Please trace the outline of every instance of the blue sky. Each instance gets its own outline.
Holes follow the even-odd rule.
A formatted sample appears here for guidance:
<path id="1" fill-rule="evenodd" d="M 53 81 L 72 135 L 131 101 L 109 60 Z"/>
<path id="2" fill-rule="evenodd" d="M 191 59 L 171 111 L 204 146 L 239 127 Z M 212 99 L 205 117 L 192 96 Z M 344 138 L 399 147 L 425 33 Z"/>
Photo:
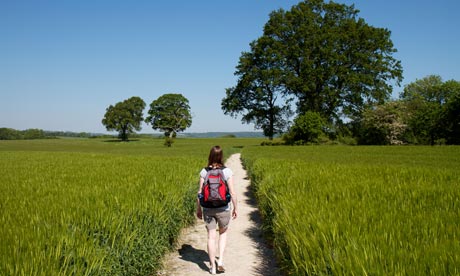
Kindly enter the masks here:
<path id="1" fill-rule="evenodd" d="M 230 131 L 254 131 L 254 125 L 243 125 L 239 120 L 224 115 L 220 107 L 221 100 L 225 95 L 225 88 L 235 86 L 236 78 L 233 74 L 241 52 L 249 50 L 249 43 L 259 37 L 271 11 L 281 8 L 288 9 L 300 1 L 250 0 L 214 1 L 209 0 L 183 1 L 157 0 L 153 1 L 83 0 L 30 1 L 18 0 L 0 0 L 0 126 L 18 129 L 39 128 L 47 130 L 80 131 L 103 133 L 107 132 L 101 122 L 107 107 L 132 96 L 140 96 L 148 105 L 164 93 L 180 93 L 189 99 L 193 116 L 193 125 L 185 132 Z M 336 2 L 355 5 L 360 11 L 359 16 L 372 26 L 388 28 L 392 33 L 392 40 L 397 51 L 395 57 L 401 60 L 404 72 L 402 87 L 394 87 L 393 97 L 398 97 L 404 85 L 431 74 L 438 74 L 445 80 L 460 80 L 460 0 L 429 1 L 425 0 L 337 0 Z M 155 132 L 145 124 L 141 132 L 146 133 Z"/>

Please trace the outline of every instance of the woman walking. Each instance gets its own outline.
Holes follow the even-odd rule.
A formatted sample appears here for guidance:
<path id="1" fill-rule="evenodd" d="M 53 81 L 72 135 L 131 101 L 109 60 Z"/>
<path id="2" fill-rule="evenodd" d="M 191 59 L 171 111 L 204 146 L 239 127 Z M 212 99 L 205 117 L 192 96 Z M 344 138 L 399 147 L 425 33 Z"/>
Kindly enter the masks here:
<path id="1" fill-rule="evenodd" d="M 237 200 L 233 180 L 233 171 L 223 165 L 223 152 L 220 146 L 215 146 L 211 148 L 208 159 L 208 166 L 201 170 L 200 175 L 197 205 L 197 218 L 204 219 L 208 236 L 207 245 L 210 264 L 210 274 L 216 274 L 216 272 L 225 272 L 224 263 L 224 254 L 226 243 L 228 228 L 231 216 L 234 220 L 237 216 Z M 218 260 L 216 263 L 216 228 L 219 232 L 219 238 L 218 242 L 219 254 Z M 225 182 L 222 186 L 219 182 L 220 178 Z"/>

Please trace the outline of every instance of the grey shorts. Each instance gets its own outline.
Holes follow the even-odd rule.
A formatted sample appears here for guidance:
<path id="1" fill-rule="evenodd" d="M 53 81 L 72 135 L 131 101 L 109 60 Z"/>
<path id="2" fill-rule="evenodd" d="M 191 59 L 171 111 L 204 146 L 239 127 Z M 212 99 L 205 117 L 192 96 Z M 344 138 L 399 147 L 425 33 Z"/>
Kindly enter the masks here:
<path id="1" fill-rule="evenodd" d="M 203 213 L 203 218 L 205 223 L 208 230 L 212 230 L 217 228 L 217 224 L 219 227 L 219 229 L 224 229 L 228 228 L 230 220 L 231 214 L 230 208 L 225 209 L 223 210 L 220 208 L 216 209 L 208 208 L 204 208 Z"/>

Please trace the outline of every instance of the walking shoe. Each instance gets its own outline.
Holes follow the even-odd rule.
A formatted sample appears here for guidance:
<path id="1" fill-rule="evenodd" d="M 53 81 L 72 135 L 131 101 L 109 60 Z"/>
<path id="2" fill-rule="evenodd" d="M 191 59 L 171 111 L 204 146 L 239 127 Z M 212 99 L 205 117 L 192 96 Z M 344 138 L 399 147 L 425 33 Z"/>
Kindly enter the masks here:
<path id="1" fill-rule="evenodd" d="M 223 262 L 219 260 L 220 261 L 216 261 L 217 268 L 217 272 L 221 273 L 225 272 L 225 268 Z"/>
<path id="2" fill-rule="evenodd" d="M 210 274 L 215 275 L 216 275 L 216 267 L 214 266 L 213 265 L 210 269 Z"/>
<path id="3" fill-rule="evenodd" d="M 221 273 L 225 272 L 225 268 L 224 268 L 223 264 L 217 266 L 217 271 Z"/>

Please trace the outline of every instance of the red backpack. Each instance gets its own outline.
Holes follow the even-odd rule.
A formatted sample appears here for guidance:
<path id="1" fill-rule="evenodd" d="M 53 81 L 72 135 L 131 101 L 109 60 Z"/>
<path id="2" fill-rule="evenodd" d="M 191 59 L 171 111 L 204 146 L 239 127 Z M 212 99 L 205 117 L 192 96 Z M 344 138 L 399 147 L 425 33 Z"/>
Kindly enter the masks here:
<path id="1" fill-rule="evenodd" d="M 202 190 L 202 195 L 200 201 L 201 206 L 208 208 L 216 208 L 226 206 L 230 201 L 230 196 L 227 183 L 224 176 L 223 169 L 226 167 L 214 168 L 208 167 L 204 169 L 206 169 L 207 173 L 204 179 Z"/>

